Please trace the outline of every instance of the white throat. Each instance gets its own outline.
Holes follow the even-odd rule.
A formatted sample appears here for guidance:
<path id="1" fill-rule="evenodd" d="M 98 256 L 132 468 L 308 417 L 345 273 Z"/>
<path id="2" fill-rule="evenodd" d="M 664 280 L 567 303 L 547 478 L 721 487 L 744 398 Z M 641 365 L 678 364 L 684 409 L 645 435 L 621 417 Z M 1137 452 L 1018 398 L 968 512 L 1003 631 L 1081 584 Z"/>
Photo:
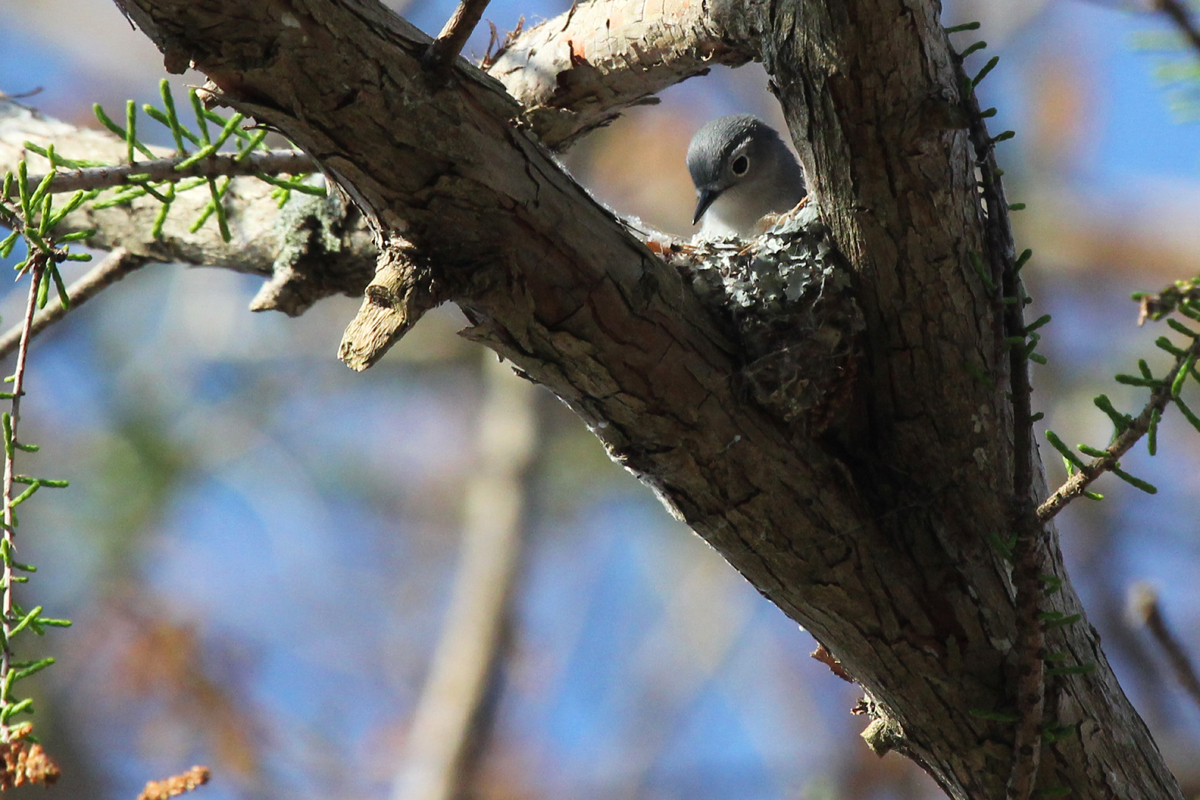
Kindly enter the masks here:
<path id="1" fill-rule="evenodd" d="M 706 238 L 717 238 L 734 236 L 747 237 L 754 235 L 756 225 L 762 217 L 776 209 L 769 192 L 764 191 L 764 187 L 747 184 L 740 184 L 731 187 L 717 197 L 704 214 L 701 220 L 700 235 Z"/>

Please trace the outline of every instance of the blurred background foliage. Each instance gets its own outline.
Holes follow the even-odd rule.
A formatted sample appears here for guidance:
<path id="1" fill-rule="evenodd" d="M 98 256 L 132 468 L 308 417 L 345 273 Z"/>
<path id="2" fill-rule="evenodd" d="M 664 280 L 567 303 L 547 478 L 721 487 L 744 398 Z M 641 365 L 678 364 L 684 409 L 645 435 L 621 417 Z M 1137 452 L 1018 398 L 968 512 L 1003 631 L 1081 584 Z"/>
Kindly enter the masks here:
<path id="1" fill-rule="evenodd" d="M 34 344 L 24 419 L 43 472 L 72 480 L 70 491 L 39 497 L 22 515 L 23 552 L 43 568 L 32 585 L 49 614 L 74 618 L 75 629 L 53 632 L 47 645 L 61 660 L 38 685 L 39 731 L 67 775 L 47 796 L 133 799 L 144 782 L 205 762 L 215 771 L 208 798 L 364 798 L 390 795 L 451 593 L 467 482 L 478 459 L 477 423 L 486 384 L 481 351 L 453 335 L 463 320 L 453 308 L 430 315 L 372 371 L 354 375 L 334 359 L 336 344 L 358 301 L 327 299 L 299 320 L 245 311 L 258 282 L 226 271 L 147 267 L 69 317 Z M 857 738 L 856 691 L 807 656 L 815 644 L 659 506 L 652 494 L 609 460 L 586 428 L 552 397 L 537 393 L 540 446 L 528 481 L 525 542 L 491 729 L 472 779 L 471 794 L 485 800 L 549 798 L 825 799 L 940 797 L 932 782 L 898 755 L 876 759 Z M 1036 251 L 1026 276 L 1039 313 L 1054 315 L 1040 349 L 1051 361 L 1035 370 L 1035 405 L 1066 441 L 1104 445 L 1110 422 L 1090 401 L 1103 390 L 1126 412 L 1142 405 L 1142 395 L 1110 380 L 1153 351 L 1157 328 L 1139 328 L 1129 293 L 1200 273 L 1200 128 L 1189 122 L 1187 72 L 1199 63 L 1193 53 L 1160 48 L 1170 23 L 1134 4 L 1061 0 L 957 0 L 946 4 L 946 24 L 978 19 L 999 67 L 982 86 L 985 103 L 1000 108 L 992 129 L 1019 132 L 1000 148 L 1011 200 L 1029 204 L 1017 217 L 1019 245 Z M 1161 488 L 1150 498 L 1110 477 L 1100 481 L 1103 503 L 1078 503 L 1059 519 L 1070 568 L 1117 672 L 1191 796 L 1200 791 L 1200 712 L 1178 688 L 1148 637 L 1125 615 L 1126 594 L 1136 581 L 1150 582 L 1186 647 L 1200 653 L 1200 438 L 1174 413 L 1161 429 L 1160 456 L 1127 458 L 1126 467 Z M 43 91 L 25 102 L 68 121 L 91 126 L 90 103 L 154 102 L 162 69 L 159 54 L 106 0 L 7 0 L 0 8 L 0 92 Z M 585 141 L 565 159 L 572 172 L 611 207 L 677 234 L 688 234 L 693 195 L 683 160 L 690 134 L 711 116 L 745 110 L 781 124 L 760 67 L 753 66 L 690 80 Z M 563 0 L 494 0 L 486 15 L 502 31 L 565 11 Z M 426 31 L 437 32 L 454 0 L 416 0 L 399 10 Z M 5 322 L 18 318 L 19 290 L 0 298 Z M 1043 445 L 1051 484 L 1064 478 L 1057 454 Z M 488 29 L 481 25 L 467 51 L 483 55 Z"/>

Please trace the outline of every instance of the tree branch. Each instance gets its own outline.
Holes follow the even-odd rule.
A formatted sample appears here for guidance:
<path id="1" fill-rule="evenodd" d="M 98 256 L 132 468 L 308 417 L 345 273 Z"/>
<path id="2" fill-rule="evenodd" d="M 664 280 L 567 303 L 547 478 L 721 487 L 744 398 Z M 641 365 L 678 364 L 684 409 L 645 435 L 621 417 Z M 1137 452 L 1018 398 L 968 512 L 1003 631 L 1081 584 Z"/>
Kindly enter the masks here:
<path id="1" fill-rule="evenodd" d="M 1153 390 L 1150 399 L 1136 418 L 1132 419 L 1124 430 L 1119 433 L 1105 450 L 1106 454 L 1087 463 L 1076 466 L 1076 472 L 1039 506 L 1037 512 L 1039 520 L 1044 521 L 1051 519 L 1073 499 L 1084 494 L 1092 482 L 1107 472 L 1119 468 L 1119 459 L 1135 445 L 1144 436 L 1173 399 L 1173 388 L 1181 371 L 1186 369 L 1200 357 L 1200 338 L 1194 339 L 1191 345 L 1176 356 L 1176 361 L 1167 374 Z"/>
<path id="2" fill-rule="evenodd" d="M 729 3 L 645 2 L 638 0 L 620 0 L 616 2 L 578 2 L 566 13 L 517 34 L 484 60 L 483 66 L 524 108 L 523 115 L 549 148 L 563 151 L 588 132 L 613 121 L 628 106 L 658 102 L 653 94 L 687 78 L 707 73 L 713 65 L 739 66 L 759 57 L 757 15 L 766 12 L 766 0 L 743 0 Z"/>
<path id="3" fill-rule="evenodd" d="M 1171 669 L 1179 683 L 1195 704 L 1200 708 L 1200 679 L 1191 660 L 1182 644 L 1167 624 L 1159 605 L 1157 593 L 1149 584 L 1139 583 L 1131 588 L 1129 596 L 1129 610 L 1138 622 L 1147 627 L 1164 652 Z"/>
<path id="4" fill-rule="evenodd" d="M 180 156 L 127 164 L 59 171 L 51 181 L 48 192 L 57 193 L 106 188 L 149 182 L 177 181 L 191 177 L 249 176 L 259 175 L 302 174 L 314 172 L 316 168 L 311 158 L 301 152 L 290 150 L 275 150 L 268 152 L 253 152 L 240 157 L 234 154 L 216 154 L 178 170 L 178 165 L 192 156 Z M 36 186 L 43 176 L 30 177 Z"/>
<path id="5" fill-rule="evenodd" d="M 66 315 L 68 311 L 79 307 L 101 291 L 144 265 L 146 260 L 133 255 L 123 248 L 118 248 L 107 255 L 103 260 L 73 283 L 68 289 L 70 304 L 69 309 L 56 302 L 49 303 L 33 316 L 28 332 L 29 339 L 33 338 Z M 19 324 L 9 329 L 0 339 L 0 358 L 6 357 L 18 347 L 24 333 L 24 324 Z"/>
<path id="6" fill-rule="evenodd" d="M 1029 356 L 1023 312 L 1025 297 L 1009 215 L 1009 208 L 995 152 L 995 143 L 988 131 L 974 88 L 979 79 L 970 79 L 963 70 L 961 58 L 955 54 L 956 74 L 964 92 L 964 103 L 972 144 L 980 171 L 982 196 L 986 207 L 985 240 L 989 273 L 979 277 L 992 292 L 998 318 L 1002 318 L 1008 346 L 1008 380 L 1011 391 L 1013 442 L 1010 513 L 1012 532 L 1011 561 L 1017 620 L 1017 636 L 1013 686 L 1017 717 L 1012 760 L 1005 791 L 1008 800 L 1027 800 L 1033 795 L 1040 765 L 1045 702 L 1045 630 L 1039 617 L 1043 590 L 1040 576 L 1050 571 L 1044 552 L 1045 524 L 1035 515 L 1035 441 L 1033 437 Z M 970 260 L 975 261 L 975 253 L 967 253 Z"/>
<path id="7" fill-rule="evenodd" d="M 405 756 L 393 787 L 392 800 L 452 800 L 465 796 L 473 771 L 471 761 L 478 756 L 491 721 L 490 707 L 496 699 L 496 681 L 510 637 L 510 603 L 522 560 L 528 479 L 537 441 L 536 388 L 499 362 L 492 353 L 482 349 L 487 390 L 478 425 L 479 463 L 475 474 L 467 484 L 461 557 L 444 626 L 406 741 Z"/>
<path id="8" fill-rule="evenodd" d="M 270 186 L 253 177 L 234 178 L 224 200 L 233 240 L 226 243 L 212 224 L 193 232 L 189 228 L 211 198 L 207 192 L 185 192 L 176 196 L 159 238 L 150 234 L 162 206 L 151 197 L 141 197 L 119 206 L 96 210 L 85 204 L 56 228 L 57 234 L 95 230 L 87 244 L 96 249 L 113 250 L 122 248 L 145 261 L 215 266 L 271 278 L 252 306 L 254 310 L 281 310 L 296 316 L 321 297 L 341 293 L 359 296 L 373 274 L 377 251 L 357 212 L 344 206 L 337 198 L 318 199 L 294 196 L 281 213 Z M 44 117 L 11 101 L 0 97 L 0 172 L 16 169 L 17 162 L 26 157 L 32 169 L 49 170 L 49 161 L 26 150 L 24 144 L 28 140 L 44 148 L 53 143 L 58 154 L 79 161 L 118 162 L 125 156 L 125 142 L 106 132 L 83 129 Z M 277 164 L 312 170 L 311 158 L 285 155 Z M 149 163 L 165 165 L 172 159 L 172 151 L 158 149 L 164 160 L 136 165 L 134 172 Z M 59 177 L 72 181 L 70 172 Z"/>
<path id="9" fill-rule="evenodd" d="M 1197 28 L 1184 4 L 1178 0 L 1156 0 L 1159 9 L 1168 16 L 1196 51 L 1197 56 L 1200 56 L 1200 28 Z"/>
<path id="10" fill-rule="evenodd" d="M 454 12 L 426 53 L 424 60 L 426 68 L 430 70 L 438 85 L 443 82 L 451 66 L 480 20 L 490 0 L 460 0 Z"/>
<path id="11" fill-rule="evenodd" d="M 423 267 L 411 258 L 410 248 L 399 242 L 391 242 L 382 249 L 376 274 L 366 288 L 362 305 L 359 312 L 347 328 L 337 355 L 351 369 L 362 371 L 373 365 L 430 310 L 442 302 L 431 270 Z"/>
<path id="12" fill-rule="evenodd" d="M 369 0 L 285 0 L 266 8 L 225 0 L 121 0 L 131 17 L 160 47 L 171 70 L 193 63 L 211 77 L 216 99 L 287 133 L 353 198 L 380 242 L 403 238 L 474 324 L 467 335 L 490 346 L 565 400 L 601 438 L 612 457 L 639 476 L 767 597 L 816 636 L 873 697 L 873 743 L 914 757 L 955 798 L 999 797 L 1009 770 L 1011 727 L 977 711 L 1005 710 L 1019 622 L 1008 565 L 990 542 L 1010 537 L 1015 424 L 1006 393 L 1007 336 L 993 296 L 969 268 L 968 252 L 984 252 L 984 223 L 965 124 L 953 114 L 961 96 L 935 3 L 918 0 L 898 8 L 870 0 L 806 1 L 798 5 L 721 4 L 742 27 L 698 24 L 743 58 L 747 41 L 761 52 L 806 166 L 823 223 L 854 271 L 832 262 L 817 284 L 857 294 L 864 331 L 827 325 L 813 341 L 861 340 L 863 352 L 826 368 L 842 372 L 840 411 L 822 428 L 745 390 L 746 349 L 736 307 L 701 301 L 701 284 L 662 263 L 567 177 L 524 126 L 542 111 L 517 106 L 491 78 L 461 65 L 434 94 L 419 63 L 430 39 Z M 1087 670 L 1053 676 L 1055 723 L 1077 733 L 1043 750 L 1043 773 L 1077 796 L 1179 797 L 1178 789 L 1104 659 L 1090 625 L 1057 628 L 1056 645 Z M 1049 572 L 1064 584 L 1045 606 L 1069 620 L 1082 613 L 1052 537 L 1046 543 Z M 544 53 L 590 64 L 598 61 L 546 29 Z M 578 116 L 544 141 L 561 145 L 605 114 Z M 574 10 L 602 23 L 617 6 L 595 3 Z M 777 386 L 784 401 L 808 388 L 802 372 L 793 387 Z M 698 66 L 694 49 L 686 48 L 680 69 L 675 80 Z M 707 13 L 682 4 L 673 9 L 692 21 Z M 1030 493 L 1044 491 L 1035 473 Z"/>

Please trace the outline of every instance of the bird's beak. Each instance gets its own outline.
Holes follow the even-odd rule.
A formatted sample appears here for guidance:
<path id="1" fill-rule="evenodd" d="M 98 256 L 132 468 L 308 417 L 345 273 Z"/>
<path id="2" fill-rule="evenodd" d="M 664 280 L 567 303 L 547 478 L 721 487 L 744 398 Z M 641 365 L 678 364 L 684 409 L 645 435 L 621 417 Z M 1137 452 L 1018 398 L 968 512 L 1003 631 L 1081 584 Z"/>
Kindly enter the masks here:
<path id="1" fill-rule="evenodd" d="M 697 224 L 701 217 L 721 193 L 720 190 L 710 188 L 698 189 L 698 200 L 693 219 L 693 225 Z"/>

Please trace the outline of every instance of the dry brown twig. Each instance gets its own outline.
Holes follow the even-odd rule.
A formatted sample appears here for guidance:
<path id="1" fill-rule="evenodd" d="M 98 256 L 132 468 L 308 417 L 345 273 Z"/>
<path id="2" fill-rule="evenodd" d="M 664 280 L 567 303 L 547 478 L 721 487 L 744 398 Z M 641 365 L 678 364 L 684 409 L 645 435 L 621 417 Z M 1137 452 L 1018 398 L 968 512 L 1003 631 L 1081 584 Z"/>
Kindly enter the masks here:
<path id="1" fill-rule="evenodd" d="M 47 268 L 47 254 L 35 250 L 27 263 L 27 270 L 30 274 L 30 285 L 13 376 L 11 407 L 5 426 L 3 489 L 3 520 L 2 533 L 4 545 L 10 552 L 15 551 L 15 516 L 12 500 L 16 476 L 14 458 L 17 447 L 20 400 L 22 396 L 30 332 L 37 303 L 38 289 L 43 273 Z M 4 587 L 0 600 L 0 627 L 3 631 L 3 645 L 0 649 L 0 675 L 8 675 L 12 669 L 11 638 L 14 626 L 10 622 L 13 616 L 14 566 L 10 558 L 0 559 L 0 586 Z M 9 744 L 14 741 L 14 730 L 5 724 L 0 724 L 0 739 Z M 11 684 L 6 682 L 0 692 L 0 704 L 8 704 Z"/>
<path id="2" fill-rule="evenodd" d="M 0 626 L 3 634 L 0 650 L 0 676 L 5 676 L 0 690 L 0 706 L 11 709 L 11 690 L 17 665 L 13 663 L 12 636 L 28 622 L 28 618 L 16 624 L 13 588 L 16 581 L 14 571 L 18 566 L 10 555 L 16 551 L 13 489 L 18 480 L 15 470 L 14 452 L 21 447 L 18 443 L 19 413 L 32 323 L 38 300 L 39 287 L 46 271 L 53 268 L 52 260 L 61 255 L 59 251 L 35 248 L 30 244 L 31 253 L 18 277 L 28 272 L 30 283 L 27 302 L 17 348 L 17 358 L 12 380 L 11 410 L 4 415 L 3 436 L 4 448 L 2 540 L 7 554 L 0 561 Z M 0 790 L 23 785 L 55 783 L 60 774 L 59 768 L 46 754 L 39 743 L 27 741 L 33 726 L 27 722 L 11 726 L 7 720 L 0 722 L 0 753 L 3 759 L 3 772 L 0 776 Z M 27 218 L 14 221 L 15 231 L 30 223 Z"/>
<path id="3" fill-rule="evenodd" d="M 489 0 L 461 0 L 454 12 L 426 53 L 424 63 L 437 83 L 445 80 L 454 62 L 482 17 L 483 12 L 489 4 Z"/>
<path id="4" fill-rule="evenodd" d="M 1128 604 L 1130 614 L 1138 623 L 1147 627 L 1164 652 L 1172 670 L 1180 684 L 1196 704 L 1200 707 L 1200 679 L 1190 658 L 1181 643 L 1167 624 L 1159 605 L 1157 593 L 1149 584 L 1139 583 L 1130 588 Z"/>
<path id="5" fill-rule="evenodd" d="M 211 776 L 209 768 L 197 765 L 184 772 L 160 781 L 149 781 L 136 800 L 167 800 L 195 789 L 209 781 Z"/>

